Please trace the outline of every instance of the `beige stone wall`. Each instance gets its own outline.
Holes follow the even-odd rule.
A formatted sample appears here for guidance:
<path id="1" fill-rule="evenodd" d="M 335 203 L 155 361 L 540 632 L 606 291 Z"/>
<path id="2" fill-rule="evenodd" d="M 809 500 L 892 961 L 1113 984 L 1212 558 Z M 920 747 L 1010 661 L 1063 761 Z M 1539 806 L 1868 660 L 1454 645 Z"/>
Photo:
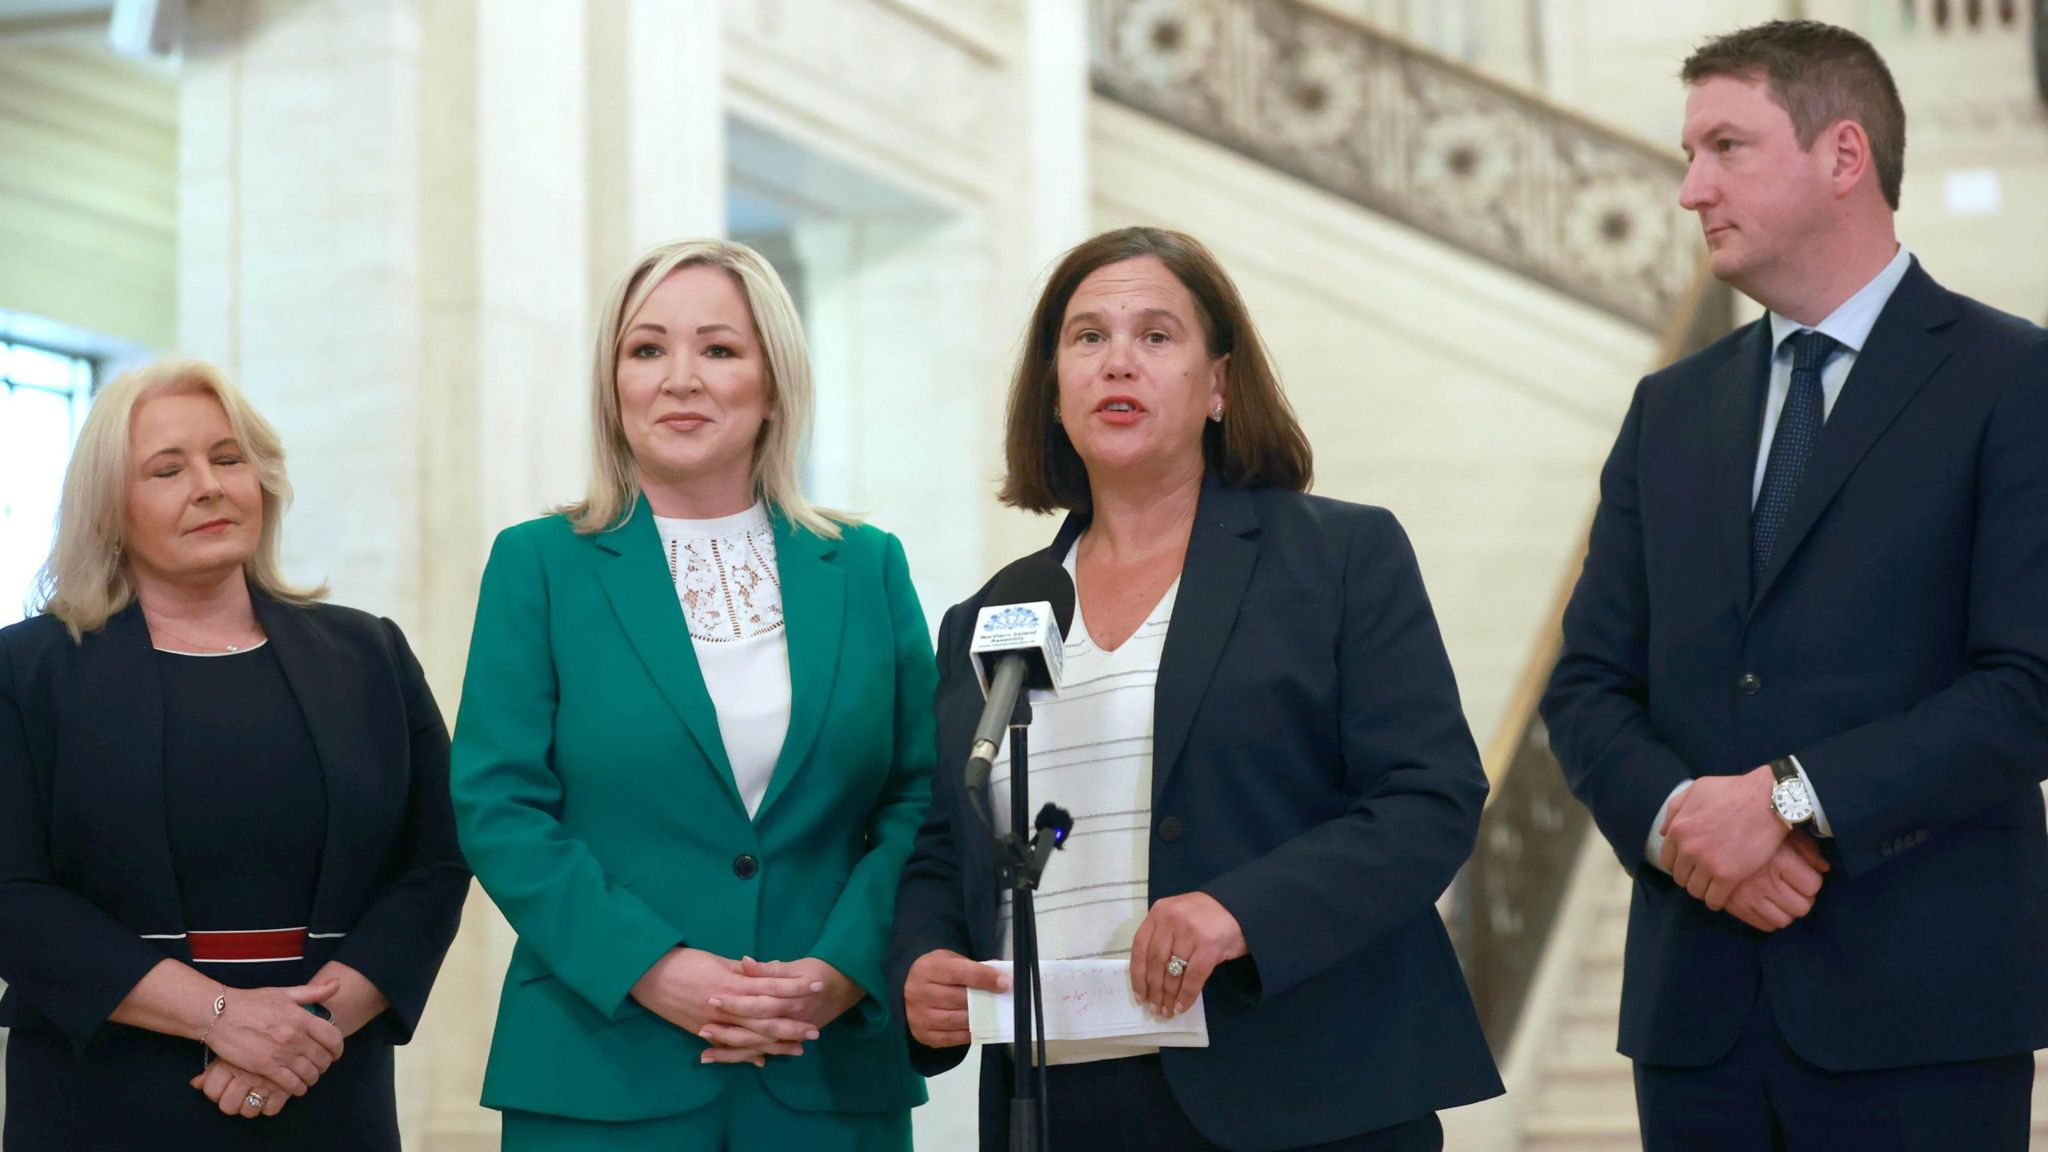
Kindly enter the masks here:
<path id="1" fill-rule="evenodd" d="M 113 58 L 90 30 L 0 36 L 0 310 L 27 313 L 129 344 L 164 348 L 174 339 L 178 185 L 175 77 L 167 67 L 130 64 Z"/>
<path id="2" fill-rule="evenodd" d="M 1903 5 L 1882 6 L 1883 24 L 1862 27 L 1887 58 L 1900 87 L 1908 118 L 1907 164 L 1899 222 L 1901 239 L 1943 284 L 2037 323 L 2048 322 L 2048 165 L 2048 112 L 2035 88 L 2029 39 L 2032 5 L 2020 4 L 2018 24 L 1938 29 L 1925 19 L 1909 24 L 1902 19 Z M 1839 0 L 1813 5 L 1822 18 L 1852 19 L 1860 7 Z M 1988 182 L 1998 190 L 1995 207 L 1967 194 Z"/>
<path id="3" fill-rule="evenodd" d="M 1901 239 L 1945 285 L 2039 323 L 2048 318 L 2048 262 L 2033 256 L 2048 249 L 2048 166 L 2048 112 L 2036 94 L 2029 45 L 2032 5 L 2018 4 L 2019 21 L 2008 28 L 1989 15 L 1980 27 L 1965 26 L 1960 3 L 1948 29 L 1934 26 L 1932 0 L 1911 4 L 1857 0 L 1718 0 L 1684 5 L 1615 3 L 1611 0 L 1545 0 L 1541 38 L 1547 94 L 1566 106 L 1676 149 L 1685 96 L 1676 72 L 1689 51 L 1711 36 L 1765 20 L 1796 15 L 1841 24 L 1867 36 L 1885 57 L 1899 85 L 1909 118 L 1907 173 L 1899 222 Z M 1951 204 L 1947 191 L 1952 178 L 1979 183 L 1987 174 L 2000 187 L 1999 207 L 1986 211 Z"/>
<path id="4" fill-rule="evenodd" d="M 1370 26 L 1446 57 L 1529 89 L 1540 89 L 1543 66 L 1541 27 L 1544 4 L 1534 0 L 1307 0 L 1309 4 Z"/>

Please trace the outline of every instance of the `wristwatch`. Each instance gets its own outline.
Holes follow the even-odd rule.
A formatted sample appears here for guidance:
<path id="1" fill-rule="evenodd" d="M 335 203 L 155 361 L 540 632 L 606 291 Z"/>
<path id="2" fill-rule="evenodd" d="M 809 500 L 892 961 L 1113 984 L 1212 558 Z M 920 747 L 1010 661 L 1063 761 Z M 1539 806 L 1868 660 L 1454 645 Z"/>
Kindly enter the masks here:
<path id="1" fill-rule="evenodd" d="M 1769 765 L 1776 781 L 1771 791 L 1771 804 L 1774 814 L 1789 830 L 1814 820 L 1815 808 L 1812 793 L 1789 756 L 1772 760 Z"/>

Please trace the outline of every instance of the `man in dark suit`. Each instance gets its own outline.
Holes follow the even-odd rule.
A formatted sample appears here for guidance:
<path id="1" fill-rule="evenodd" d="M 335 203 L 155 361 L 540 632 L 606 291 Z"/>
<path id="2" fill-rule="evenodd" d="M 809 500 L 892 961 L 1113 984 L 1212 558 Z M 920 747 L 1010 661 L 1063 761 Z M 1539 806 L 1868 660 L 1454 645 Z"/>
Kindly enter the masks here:
<path id="1" fill-rule="evenodd" d="M 1903 167 L 1904 113 L 1886 65 L 1861 37 L 1823 24 L 1779 21 L 1712 40 L 1686 62 L 1684 207 L 1699 213 L 1716 275 L 1766 306 L 1768 316 L 1641 382 L 1606 467 L 1586 564 L 1564 619 L 1565 645 L 1541 709 L 1567 779 L 1634 877 L 1619 1046 L 1633 1061 L 1646 1149 L 2025 1149 L 2034 1048 L 2048 1043 L 2048 840 L 2040 784 L 2048 768 L 2048 332 L 1942 289 L 1896 241 L 1893 224 Z"/>

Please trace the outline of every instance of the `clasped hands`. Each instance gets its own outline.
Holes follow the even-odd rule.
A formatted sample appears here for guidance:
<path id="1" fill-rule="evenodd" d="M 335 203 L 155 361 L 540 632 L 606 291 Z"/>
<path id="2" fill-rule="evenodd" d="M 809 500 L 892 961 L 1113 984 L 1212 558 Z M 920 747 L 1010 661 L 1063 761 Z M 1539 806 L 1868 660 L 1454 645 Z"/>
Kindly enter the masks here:
<path id="1" fill-rule="evenodd" d="M 762 1068 L 768 1056 L 801 1056 L 804 1041 L 817 1039 L 822 1028 L 858 1003 L 867 993 L 832 965 L 818 958 L 765 962 L 746 957 L 735 960 L 697 949 L 682 947 L 669 950 L 632 986 L 631 997 L 655 1014 L 710 1044 L 700 1057 L 701 1063 L 749 1063 Z"/>
<path id="2" fill-rule="evenodd" d="M 226 991 L 226 1008 L 213 1022 L 205 1043 L 215 1058 L 190 1083 L 226 1114 L 248 1118 L 277 1115 L 291 1097 L 303 1096 L 344 1052 L 343 1033 L 332 1023 L 307 1012 L 305 1005 L 328 1002 L 340 989 L 340 981 L 330 979 L 314 984 Z M 250 1103 L 252 1097 L 263 1101 L 259 1107 Z"/>
<path id="3" fill-rule="evenodd" d="M 1130 961 L 1130 981 L 1135 998 L 1161 1017 L 1171 1017 L 1191 1008 L 1208 979 L 1219 964 L 1249 954 L 1240 923 L 1221 903 L 1205 892 L 1195 891 L 1155 901 L 1134 935 Z M 906 976 L 904 990 L 905 1016 L 913 1038 L 929 1048 L 959 1047 L 971 1041 L 967 996 L 969 988 L 993 992 L 1010 991 L 1010 976 L 951 950 L 938 949 L 916 958 Z M 1182 962 L 1180 972 L 1172 969 L 1175 958 Z"/>
<path id="4" fill-rule="evenodd" d="M 1803 830 L 1788 830 L 1769 805 L 1775 775 L 1767 765 L 1740 776 L 1703 776 L 1671 800 L 1662 830 L 1665 839 L 1658 863 L 1669 872 L 1676 883 L 1713 910 L 1727 912 L 1760 931 L 1773 932 L 1808 914 L 1830 868 L 1812 837 Z"/>
<path id="5" fill-rule="evenodd" d="M 304 986 L 226 990 L 226 1009 L 213 1023 L 205 1044 L 215 1057 L 206 1069 L 189 1082 L 226 1114 L 249 1118 L 278 1115 L 290 1098 L 303 1096 L 344 1052 L 344 1040 L 389 1006 L 374 984 L 352 967 L 331 960 Z M 333 1016 L 331 1022 L 305 1010 L 310 1004 L 323 1004 Z M 260 1107 L 249 1105 L 251 1093 L 263 1100 Z"/>

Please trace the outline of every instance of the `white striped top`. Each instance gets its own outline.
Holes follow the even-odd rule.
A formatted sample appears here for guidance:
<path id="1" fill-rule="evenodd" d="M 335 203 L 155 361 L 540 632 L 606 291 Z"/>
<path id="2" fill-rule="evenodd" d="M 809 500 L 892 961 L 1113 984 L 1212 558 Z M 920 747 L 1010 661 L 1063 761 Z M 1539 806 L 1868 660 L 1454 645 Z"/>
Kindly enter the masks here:
<path id="1" fill-rule="evenodd" d="M 1044 960 L 1125 957 L 1148 910 L 1149 846 L 1154 738 L 1154 701 L 1159 664 L 1179 586 L 1178 578 L 1131 637 L 1113 651 L 1100 650 L 1089 635 L 1078 600 L 1064 648 L 1064 677 L 1059 699 L 1035 704 L 1029 733 L 1030 803 L 1033 814 L 1047 802 L 1057 803 L 1075 817 L 1073 833 L 1049 862 L 1035 900 L 1040 956 Z M 1155 1048 L 1073 1041 L 1051 1054 L 1051 1063 L 1070 1063 L 1141 1054 Z M 1008 747 L 1005 741 L 991 772 L 991 800 L 997 826 L 1007 828 L 1010 817 Z M 1009 893 L 1002 894 L 1002 957 L 1014 958 Z M 1074 573 L 1074 551 L 1063 561 L 1070 575 Z"/>

